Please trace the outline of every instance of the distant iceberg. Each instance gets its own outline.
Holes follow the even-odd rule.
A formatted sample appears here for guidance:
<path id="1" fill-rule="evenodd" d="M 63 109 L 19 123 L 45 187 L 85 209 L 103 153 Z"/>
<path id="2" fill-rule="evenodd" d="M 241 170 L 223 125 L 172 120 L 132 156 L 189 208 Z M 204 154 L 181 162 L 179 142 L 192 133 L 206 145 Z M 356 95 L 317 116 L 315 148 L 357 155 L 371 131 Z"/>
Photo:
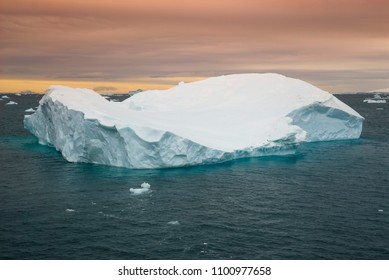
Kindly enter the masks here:
<path id="1" fill-rule="evenodd" d="M 375 94 L 373 98 L 366 98 L 362 101 L 365 103 L 373 103 L 377 104 L 375 103 L 380 103 L 384 104 L 388 101 L 385 101 L 389 98 L 384 98 L 379 95 L 380 94 Z"/>
<path id="2" fill-rule="evenodd" d="M 381 88 L 383 89 L 378 89 L 370 91 L 368 92 L 371 93 L 389 93 L 389 88 Z"/>
<path id="3" fill-rule="evenodd" d="M 9 102 L 4 105 L 17 105 L 18 103 L 13 101 L 9 101 Z"/>
<path id="4" fill-rule="evenodd" d="M 167 222 L 168 225 L 172 225 L 175 226 L 180 225 L 180 222 L 178 221 L 171 221 Z"/>
<path id="5" fill-rule="evenodd" d="M 39 143 L 53 146 L 60 151 L 65 159 L 71 162 L 87 162 L 138 169 L 188 166 L 221 162 L 239 158 L 289 154 L 294 152 L 299 143 L 304 142 L 360 138 L 364 118 L 351 108 L 330 94 L 303 81 L 276 74 L 235 74 L 210 78 L 192 83 L 182 83 L 168 90 L 153 90 L 141 92 L 121 102 L 110 102 L 100 95 L 89 89 L 75 89 L 63 86 L 51 86 L 40 102 L 40 106 L 34 114 L 25 117 L 24 126 L 39 139 Z"/>

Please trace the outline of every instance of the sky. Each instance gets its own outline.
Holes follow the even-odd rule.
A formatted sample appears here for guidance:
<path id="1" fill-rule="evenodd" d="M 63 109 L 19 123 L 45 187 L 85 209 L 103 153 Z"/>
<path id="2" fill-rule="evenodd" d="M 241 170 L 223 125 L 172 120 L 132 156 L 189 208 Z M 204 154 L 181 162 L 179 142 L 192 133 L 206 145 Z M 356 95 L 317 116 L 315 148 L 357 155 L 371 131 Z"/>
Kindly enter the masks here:
<path id="1" fill-rule="evenodd" d="M 55 84 L 91 88 L 101 92 L 125 92 L 129 90 L 169 88 L 181 81 L 189 82 L 207 77 L 235 73 L 255 73 L 273 72 L 304 80 L 330 92 L 363 91 L 389 87 L 389 1 L 383 0 L 162 0 L 0 0 L 0 92 L 16 92 L 24 90 L 43 91 L 50 85 Z"/>

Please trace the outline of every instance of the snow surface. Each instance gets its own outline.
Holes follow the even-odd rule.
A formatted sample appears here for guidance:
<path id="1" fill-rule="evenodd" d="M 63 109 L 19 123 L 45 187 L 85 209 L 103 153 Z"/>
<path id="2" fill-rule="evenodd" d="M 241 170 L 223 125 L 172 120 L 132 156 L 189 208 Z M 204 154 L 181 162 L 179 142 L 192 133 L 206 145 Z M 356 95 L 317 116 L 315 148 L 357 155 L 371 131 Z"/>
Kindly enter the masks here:
<path id="1" fill-rule="evenodd" d="M 153 90 L 141 92 L 121 102 L 110 102 L 100 95 L 89 89 L 75 89 L 63 86 L 51 86 L 40 102 L 39 110 L 24 119 L 25 128 L 38 137 L 41 144 L 51 145 L 61 152 L 65 159 L 72 162 L 89 162 L 131 168 L 162 168 L 214 163 L 245 157 L 289 154 L 294 152 L 298 144 L 305 141 L 321 141 L 358 138 L 361 134 L 363 118 L 357 112 L 330 94 L 303 81 L 276 74 L 236 74 L 216 77 L 190 83 L 182 83 L 168 90 Z"/>

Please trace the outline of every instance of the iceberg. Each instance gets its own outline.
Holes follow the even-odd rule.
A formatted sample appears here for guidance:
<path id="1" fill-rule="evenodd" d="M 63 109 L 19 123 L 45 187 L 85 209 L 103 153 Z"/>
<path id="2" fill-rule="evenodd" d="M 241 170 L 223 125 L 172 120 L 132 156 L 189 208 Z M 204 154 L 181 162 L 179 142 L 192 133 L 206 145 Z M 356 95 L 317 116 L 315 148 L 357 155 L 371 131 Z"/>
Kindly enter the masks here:
<path id="1" fill-rule="evenodd" d="M 17 105 L 18 103 L 13 101 L 9 101 L 9 102 L 4 105 Z"/>
<path id="2" fill-rule="evenodd" d="M 359 138 L 362 130 L 363 117 L 332 95 L 306 82 L 276 74 L 252 74 L 226 75 L 189 83 L 181 83 L 167 90 L 150 90 L 141 92 L 121 102 L 109 102 L 104 97 L 89 89 L 76 89 L 63 86 L 51 86 L 41 100 L 35 113 L 25 116 L 24 127 L 37 137 L 41 144 L 53 146 L 70 162 L 86 162 L 137 169 L 177 167 L 216 163 L 240 158 L 273 155 L 284 155 L 294 153 L 299 144 L 304 142 L 323 141 Z"/>

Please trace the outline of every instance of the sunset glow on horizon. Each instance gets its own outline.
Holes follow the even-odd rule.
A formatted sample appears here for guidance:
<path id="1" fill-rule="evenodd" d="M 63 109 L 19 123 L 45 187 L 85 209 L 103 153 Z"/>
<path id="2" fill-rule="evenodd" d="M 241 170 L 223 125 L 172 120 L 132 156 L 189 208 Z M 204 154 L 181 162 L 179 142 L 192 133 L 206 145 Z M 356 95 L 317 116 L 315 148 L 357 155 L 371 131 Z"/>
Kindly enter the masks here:
<path id="1" fill-rule="evenodd" d="M 159 89 L 171 87 L 181 81 L 189 82 L 211 76 L 234 73 L 269 72 L 278 73 L 307 81 L 325 90 L 334 92 L 370 90 L 389 87 L 389 2 L 385 0 L 246 0 L 236 1 L 214 0 L 161 1 L 153 0 L 114 0 L 110 1 L 96 0 L 3 0 L 0 4 L 0 92 L 16 92 L 27 90 L 42 92 L 51 84 L 60 84 L 76 87 L 86 87 L 115 92 L 125 92 L 138 89 Z"/>

